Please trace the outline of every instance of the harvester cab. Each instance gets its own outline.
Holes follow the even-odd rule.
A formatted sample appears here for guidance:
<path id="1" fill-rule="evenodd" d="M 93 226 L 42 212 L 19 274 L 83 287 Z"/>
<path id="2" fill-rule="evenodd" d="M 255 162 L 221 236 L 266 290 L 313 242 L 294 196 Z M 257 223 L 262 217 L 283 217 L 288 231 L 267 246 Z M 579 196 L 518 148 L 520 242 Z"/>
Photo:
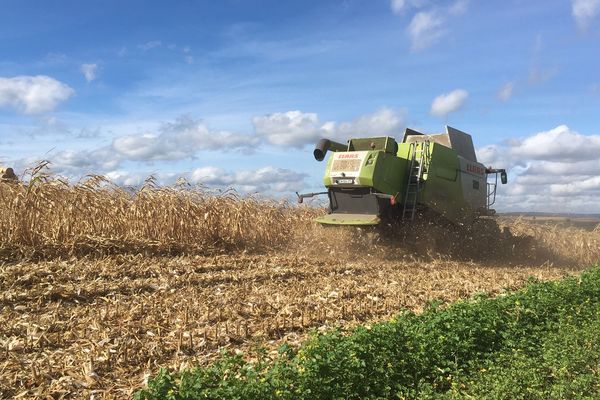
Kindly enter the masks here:
<path id="1" fill-rule="evenodd" d="M 327 194 L 329 201 L 329 213 L 315 220 L 321 224 L 340 225 L 377 225 L 382 222 L 398 220 L 412 220 L 430 210 L 457 224 L 469 224 L 479 216 L 495 214 L 491 206 L 495 203 L 499 174 L 502 185 L 508 181 L 505 169 L 487 168 L 477 160 L 471 136 L 447 125 L 445 133 L 427 135 L 407 128 L 400 143 L 391 137 L 355 138 L 344 144 L 325 139 L 319 141 L 313 153 L 316 160 L 323 161 L 328 151 L 333 153 L 328 159 L 323 180 L 327 191 L 315 193 L 298 194 L 299 203 L 309 197 Z"/>

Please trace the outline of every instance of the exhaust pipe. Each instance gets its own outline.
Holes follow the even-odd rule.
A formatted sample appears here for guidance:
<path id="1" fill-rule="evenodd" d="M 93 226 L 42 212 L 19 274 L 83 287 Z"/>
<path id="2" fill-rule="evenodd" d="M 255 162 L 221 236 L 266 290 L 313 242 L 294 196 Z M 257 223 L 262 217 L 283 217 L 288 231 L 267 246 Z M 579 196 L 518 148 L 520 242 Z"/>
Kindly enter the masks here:
<path id="1" fill-rule="evenodd" d="M 328 139 L 321 139 L 317 144 L 315 148 L 313 153 L 314 157 L 317 161 L 322 161 L 325 157 L 328 150 L 336 152 L 341 151 L 347 151 L 347 146 L 337 142 L 332 141 Z"/>

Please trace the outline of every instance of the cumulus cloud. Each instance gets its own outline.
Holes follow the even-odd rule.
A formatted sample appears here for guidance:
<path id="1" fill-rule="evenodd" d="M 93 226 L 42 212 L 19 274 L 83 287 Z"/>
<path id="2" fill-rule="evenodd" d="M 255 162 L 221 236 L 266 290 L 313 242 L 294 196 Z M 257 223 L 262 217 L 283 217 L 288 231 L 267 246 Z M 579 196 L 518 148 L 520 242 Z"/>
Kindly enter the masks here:
<path id="1" fill-rule="evenodd" d="M 507 102 L 512 97 L 514 89 L 514 82 L 508 82 L 504 84 L 503 84 L 498 91 L 497 94 L 498 99 L 504 102 Z"/>
<path id="2" fill-rule="evenodd" d="M 533 161 L 540 161 L 547 164 L 535 164 L 548 166 L 548 163 L 560 163 L 561 168 L 571 163 L 590 161 L 600 161 L 598 157 L 600 153 L 600 135 L 584 135 L 571 129 L 565 125 L 561 125 L 550 130 L 539 132 L 523 138 L 510 140 L 501 145 L 489 145 L 478 150 L 479 158 L 488 161 L 497 161 L 501 160 L 515 164 L 524 165 Z"/>
<path id="3" fill-rule="evenodd" d="M 190 182 L 211 187 L 222 187 L 220 188 L 232 187 L 247 193 L 262 192 L 287 192 L 300 190 L 305 186 L 304 179 L 309 175 L 286 169 L 268 166 L 252 170 L 227 171 L 221 168 L 210 166 L 195 169 L 190 176 Z"/>
<path id="4" fill-rule="evenodd" d="M 16 109 L 19 112 L 27 114 L 35 114 L 47 112 L 54 110 L 59 104 L 65 101 L 74 94 L 74 90 L 67 85 L 55 79 L 48 76 L 38 75 L 40 76 L 20 76 L 9 78 L 0 77 L 0 108 L 4 107 Z"/>
<path id="5" fill-rule="evenodd" d="M 88 174 L 104 174 L 108 171 L 118 168 L 122 160 L 121 156 L 114 153 L 110 147 L 106 146 L 94 149 L 69 149 L 53 151 L 37 156 L 30 156 L 18 159 L 14 159 L 10 160 L 10 165 L 19 171 L 23 171 L 35 165 L 42 159 L 48 160 L 52 171 L 62 176 L 78 179 Z"/>
<path id="6" fill-rule="evenodd" d="M 448 20 L 454 17 L 464 14 L 468 8 L 469 0 L 458 0 L 446 8 L 436 7 L 423 11 L 417 12 L 412 18 L 407 30 L 411 43 L 411 51 L 419 51 L 432 46 L 438 42 L 448 33 Z M 398 2 L 395 7 L 392 2 L 392 10 L 397 13 L 401 12 L 405 7 L 406 3 Z"/>
<path id="7" fill-rule="evenodd" d="M 147 168 L 149 162 L 176 161 L 196 158 L 203 151 L 240 151 L 249 153 L 262 144 L 275 146 L 300 148 L 308 144 L 313 145 L 321 136 L 344 142 L 350 137 L 368 135 L 381 136 L 385 135 L 396 136 L 401 135 L 405 125 L 404 111 L 382 108 L 372 113 L 362 115 L 350 121 L 341 122 L 321 121 L 317 114 L 298 111 L 271 114 L 253 119 L 255 134 L 242 134 L 233 132 L 213 130 L 201 121 L 187 116 L 181 117 L 173 122 L 161 124 L 157 129 L 117 136 L 108 144 L 98 148 L 61 150 L 45 155 L 52 163 L 55 172 L 75 179 L 91 172 L 105 174 L 119 184 L 136 185 L 149 174 L 130 172 Z M 305 175 L 279 168 L 271 167 L 231 172 L 216 166 L 209 166 L 197 169 L 187 175 L 192 182 L 216 186 L 234 186 L 243 192 L 300 190 Z M 163 184 L 174 177 L 161 174 Z M 24 164 L 33 164 L 35 160 L 24 160 Z"/>
<path id="8" fill-rule="evenodd" d="M 509 169 L 510 179 L 509 184 L 500 188 L 499 207 L 515 210 L 535 210 L 553 212 L 600 212 L 597 199 L 600 194 L 600 135 L 584 135 L 573 130 L 564 124 L 547 131 L 539 132 L 518 140 L 512 140 L 504 144 L 487 146 L 478 150 L 478 157 L 485 165 Z"/>
<path id="9" fill-rule="evenodd" d="M 81 67 L 81 71 L 83 74 L 87 82 L 90 82 L 96 79 L 96 72 L 98 67 L 97 64 L 82 64 Z"/>
<path id="10" fill-rule="evenodd" d="M 252 194 L 259 193 L 275 197 L 289 197 L 293 192 L 302 190 L 306 187 L 305 178 L 309 175 L 282 168 L 267 166 L 255 169 L 228 170 L 214 166 L 204 166 L 189 172 L 160 172 L 140 171 L 134 172 L 121 169 L 117 169 L 104 173 L 106 177 L 116 184 L 124 186 L 141 186 L 151 176 L 158 185 L 172 185 L 182 180 L 194 185 L 199 185 L 211 189 L 225 190 L 231 188 L 242 194 Z"/>
<path id="11" fill-rule="evenodd" d="M 446 117 L 450 113 L 457 111 L 463 107 L 467 100 L 469 95 L 467 91 L 463 89 L 458 89 L 451 92 L 437 96 L 433 101 L 431 106 L 430 113 L 435 116 L 442 117 Z"/>
<path id="12" fill-rule="evenodd" d="M 112 149 L 125 159 L 141 161 L 174 160 L 179 160 L 192 157 L 200 150 L 250 150 L 259 143 L 259 139 L 253 136 L 224 131 L 212 131 L 201 121 L 195 120 L 189 117 L 182 117 L 173 123 L 164 124 L 159 128 L 158 133 L 148 132 L 117 137 L 112 143 Z"/>
<path id="13" fill-rule="evenodd" d="M 289 145 L 298 147 L 310 142 L 316 141 L 321 135 L 321 125 L 317 114 L 313 113 L 305 113 L 296 110 L 283 113 L 276 113 L 253 118 L 253 123 L 256 133 L 267 140 L 270 144 L 285 146 Z"/>
<path id="14" fill-rule="evenodd" d="M 70 175 L 79 175 L 93 173 L 101 173 L 118 167 L 122 160 L 121 155 L 116 153 L 109 147 L 101 147 L 101 148 L 89 150 L 63 150 L 48 156 L 51 161 L 53 169 L 59 173 Z"/>
<path id="15" fill-rule="evenodd" d="M 588 29 L 591 23 L 600 13 L 600 0 L 571 0 L 572 11 L 572 15 L 574 18 L 576 23 L 580 29 L 584 30 Z"/>
<path id="16" fill-rule="evenodd" d="M 253 123 L 257 135 L 273 145 L 283 146 L 302 147 L 307 144 L 313 144 L 324 137 L 345 142 L 349 138 L 356 135 L 393 136 L 401 133 L 405 125 L 404 110 L 395 110 L 385 107 L 373 113 L 360 116 L 351 121 L 338 123 L 333 121 L 321 122 L 317 114 L 313 113 L 304 113 L 300 111 L 290 111 L 283 113 L 277 113 L 254 118 Z"/>
<path id="17" fill-rule="evenodd" d="M 435 11 L 428 12 L 419 12 L 413 17 L 408 27 L 408 31 L 411 41 L 411 50 L 416 51 L 421 50 L 431 46 L 439 41 L 446 33 L 444 25 L 444 20 L 440 13 Z"/>
<path id="18" fill-rule="evenodd" d="M 335 137 L 346 139 L 350 136 L 354 136 L 359 135 L 364 136 L 368 135 L 375 136 L 392 136 L 401 133 L 405 125 L 405 116 L 402 110 L 398 111 L 388 108 L 382 108 L 373 113 L 364 115 L 357 118 L 350 122 L 344 122 L 338 125 L 330 123 L 326 126 L 326 130 L 334 132 Z"/>
<path id="19" fill-rule="evenodd" d="M 600 151 L 600 135 L 583 135 L 572 130 L 567 125 L 562 125 L 548 131 L 538 133 L 513 144 L 511 154 L 517 157 L 523 157 L 531 159 L 569 161 L 575 161 L 598 158 Z"/>
<path id="20" fill-rule="evenodd" d="M 233 151 L 243 151 L 250 152 L 260 143 L 260 139 L 254 135 L 247 135 L 224 131 L 215 131 L 210 129 L 201 121 L 186 117 L 181 117 L 174 122 L 161 125 L 155 132 L 144 132 L 137 134 L 129 134 L 118 136 L 108 145 L 90 149 L 69 149 L 51 152 L 43 156 L 51 161 L 54 171 L 69 176 L 81 176 L 88 173 L 104 173 L 119 170 L 125 161 L 146 163 L 158 161 L 174 161 L 195 158 L 200 151 L 207 150 L 217 150 L 222 152 Z M 78 137 L 87 138 L 99 136 L 99 130 L 95 131 L 82 131 Z M 35 163 L 35 158 L 22 161 L 22 165 L 30 165 Z"/>
<path id="21" fill-rule="evenodd" d="M 122 170 L 114 170 L 108 172 L 104 174 L 112 183 L 122 186 L 129 186 L 133 187 L 142 185 L 144 181 L 148 178 L 149 174 L 134 173 L 130 171 Z"/>

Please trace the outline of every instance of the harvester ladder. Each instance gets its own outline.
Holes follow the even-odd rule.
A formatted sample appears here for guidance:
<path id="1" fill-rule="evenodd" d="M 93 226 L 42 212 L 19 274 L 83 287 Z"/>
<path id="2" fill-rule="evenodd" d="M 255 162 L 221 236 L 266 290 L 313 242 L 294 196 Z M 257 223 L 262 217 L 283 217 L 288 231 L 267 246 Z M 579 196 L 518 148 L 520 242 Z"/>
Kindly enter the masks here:
<path id="1" fill-rule="evenodd" d="M 419 192 L 420 194 L 423 176 L 429 163 L 429 151 L 430 141 L 423 141 L 421 142 L 411 142 L 409 149 L 409 155 L 410 159 L 407 190 L 405 194 L 403 208 L 402 219 L 407 219 L 414 220 L 416 213 L 418 202 Z"/>

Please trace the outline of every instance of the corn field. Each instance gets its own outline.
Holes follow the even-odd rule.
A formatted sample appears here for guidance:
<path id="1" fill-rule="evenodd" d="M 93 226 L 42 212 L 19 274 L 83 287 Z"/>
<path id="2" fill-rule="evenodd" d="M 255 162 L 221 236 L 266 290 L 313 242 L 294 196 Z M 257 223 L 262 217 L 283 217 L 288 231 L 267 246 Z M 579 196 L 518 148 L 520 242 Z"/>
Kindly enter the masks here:
<path id="1" fill-rule="evenodd" d="M 209 254 L 237 250 L 255 251 L 281 247 L 290 241 L 290 229 L 306 223 L 314 210 L 292 208 L 287 203 L 239 197 L 234 191 L 216 193 L 205 189 L 182 184 L 176 187 L 156 187 L 151 179 L 139 190 L 133 191 L 116 186 L 99 176 L 92 176 L 74 185 L 36 172 L 28 184 L 0 184 L 0 202 L 2 209 L 0 216 L 0 255 L 6 259 L 64 257 L 89 254 L 100 255 L 123 253 L 154 255 L 191 254 Z"/>
<path id="2" fill-rule="evenodd" d="M 0 290 L 0 398 L 128 398 L 162 367 L 174 370 L 210 363 L 222 349 L 255 356 L 258 345 L 272 352 L 280 343 L 296 344 L 306 338 L 311 329 L 348 328 L 391 318 L 403 310 L 421 310 L 429 301 L 449 302 L 483 292 L 498 294 L 507 288 L 518 288 L 532 276 L 547 281 L 580 271 L 600 260 L 600 230 L 586 231 L 577 228 L 534 224 L 522 219 L 502 219 L 491 229 L 484 226 L 465 233 L 448 232 L 432 226 L 414 226 L 399 233 L 397 237 L 421 236 L 418 242 L 396 240 L 387 233 L 351 229 L 323 228 L 310 221 L 323 210 L 240 196 L 231 191 L 218 193 L 184 184 L 174 187 L 158 187 L 150 180 L 138 191 L 119 187 L 96 175 L 72 185 L 36 170 L 26 183 L 0 183 Z"/>

